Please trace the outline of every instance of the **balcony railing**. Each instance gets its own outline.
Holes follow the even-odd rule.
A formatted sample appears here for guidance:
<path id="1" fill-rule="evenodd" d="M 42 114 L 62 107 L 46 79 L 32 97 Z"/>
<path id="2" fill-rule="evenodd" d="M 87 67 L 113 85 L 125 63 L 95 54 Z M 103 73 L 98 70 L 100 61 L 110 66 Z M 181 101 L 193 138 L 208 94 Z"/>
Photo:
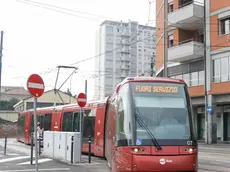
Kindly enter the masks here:
<path id="1" fill-rule="evenodd" d="M 168 49 L 168 55 L 169 61 L 176 62 L 180 62 L 187 61 L 202 57 L 204 56 L 204 47 L 203 42 L 201 42 L 192 38 L 192 39 L 185 40 L 181 42 L 178 43 L 178 45 L 173 46 Z"/>
<path id="2" fill-rule="evenodd" d="M 172 10 L 168 13 L 168 17 L 169 25 L 172 26 L 187 30 L 193 30 L 202 29 L 203 25 L 204 9 L 203 3 L 202 3 L 195 1 L 191 1 L 189 2 L 181 5 L 177 8 Z"/>
<path id="3" fill-rule="evenodd" d="M 182 3 L 182 4 L 177 7 L 179 8 L 175 8 L 171 11 L 168 13 L 174 12 L 180 9 L 188 6 L 192 4 L 195 5 L 204 6 L 204 3 L 198 2 L 200 1 L 192 0 L 186 3 Z"/>

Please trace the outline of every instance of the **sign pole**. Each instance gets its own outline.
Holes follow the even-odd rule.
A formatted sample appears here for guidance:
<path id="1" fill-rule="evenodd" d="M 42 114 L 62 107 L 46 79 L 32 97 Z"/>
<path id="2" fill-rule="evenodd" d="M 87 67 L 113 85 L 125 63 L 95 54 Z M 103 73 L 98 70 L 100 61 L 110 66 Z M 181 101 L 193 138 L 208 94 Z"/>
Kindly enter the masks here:
<path id="1" fill-rule="evenodd" d="M 35 135 L 34 133 L 35 141 L 35 166 L 36 172 L 38 172 L 38 154 L 37 150 L 38 152 L 37 145 L 37 120 L 36 109 L 37 103 L 37 99 L 35 96 L 34 101 L 34 127 Z"/>
<path id="2" fill-rule="evenodd" d="M 82 109 L 80 106 L 80 164 L 81 162 L 82 158 L 81 160 L 82 148 L 82 139 L 83 141 L 82 136 L 83 136 L 82 129 Z"/>
<path id="3" fill-rule="evenodd" d="M 84 122 L 84 117 L 82 107 L 83 107 L 85 106 L 87 101 L 86 96 L 84 93 L 80 93 L 77 97 L 77 101 L 80 108 L 80 145 L 81 143 L 80 148 L 80 155 L 82 154 L 83 144 L 83 130 L 84 126 L 83 128 L 84 125 L 83 120 Z M 81 161 L 81 155 L 80 157 L 80 163 Z"/>
<path id="4" fill-rule="evenodd" d="M 34 98 L 34 133 L 35 151 L 35 171 L 38 172 L 38 153 L 37 136 L 37 117 L 36 112 L 37 102 L 37 98 L 41 97 L 43 95 L 45 87 L 43 79 L 38 75 L 37 74 L 34 74 L 30 75 L 27 81 L 27 87 L 28 91 Z"/>

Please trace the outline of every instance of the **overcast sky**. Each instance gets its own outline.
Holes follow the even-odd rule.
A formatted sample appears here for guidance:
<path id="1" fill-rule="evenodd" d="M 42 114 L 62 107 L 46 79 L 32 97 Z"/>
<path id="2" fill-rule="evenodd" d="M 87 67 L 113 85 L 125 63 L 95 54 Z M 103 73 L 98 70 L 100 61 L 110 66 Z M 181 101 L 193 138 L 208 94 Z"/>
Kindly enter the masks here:
<path id="1" fill-rule="evenodd" d="M 33 73 L 40 74 L 44 80 L 47 91 L 54 88 L 57 70 L 50 70 L 56 68 L 57 65 L 68 65 L 95 56 L 95 42 L 96 32 L 100 23 L 107 19 L 127 22 L 129 20 L 137 21 L 141 24 L 146 24 L 148 20 L 149 0 L 59 0 L 0 0 L 0 30 L 4 30 L 4 36 L 2 74 L 2 85 L 9 86 L 22 86 L 26 87 L 27 78 Z M 95 87 L 92 76 L 95 71 L 94 66 L 94 59 L 74 65 L 80 68 L 78 73 L 73 76 L 72 80 L 71 89 L 73 93 L 77 94 L 84 91 L 84 79 L 88 79 L 88 99 L 92 99 Z M 59 80 L 57 85 L 60 86 L 68 76 L 72 70 L 61 69 Z M 155 3 L 152 1 L 150 20 L 155 20 Z M 61 89 L 65 92 L 70 86 L 70 79 Z M 82 12 L 80 13 L 53 7 L 51 7 L 56 6 Z M 37 7 L 42 5 L 41 2 L 50 6 Z M 87 15 L 83 13 L 89 13 L 94 15 Z M 149 26 L 155 26 L 154 22 Z M 100 17 L 95 17 L 95 15 L 100 15 Z M 54 9 L 51 10 L 46 8 Z"/>

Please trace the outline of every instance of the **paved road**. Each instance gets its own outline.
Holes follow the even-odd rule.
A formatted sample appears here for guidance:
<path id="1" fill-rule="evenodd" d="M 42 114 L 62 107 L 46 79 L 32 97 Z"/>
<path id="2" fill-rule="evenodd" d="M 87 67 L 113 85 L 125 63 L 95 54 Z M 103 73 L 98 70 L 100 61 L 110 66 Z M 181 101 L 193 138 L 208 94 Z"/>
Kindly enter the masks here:
<path id="1" fill-rule="evenodd" d="M 210 145 L 200 144 L 199 147 L 199 172 L 230 172 L 230 144 L 224 144 Z"/>
<path id="2" fill-rule="evenodd" d="M 0 172 L 31 172 L 35 170 L 35 165 L 30 165 L 30 147 L 26 145 L 17 142 L 11 139 L 8 143 L 7 155 L 3 155 L 3 148 L 1 145 L 3 145 L 3 140 L 0 140 L 0 167 Z M 228 145 L 223 144 L 211 145 L 199 144 L 199 172 L 230 172 L 230 144 Z M 92 158 L 92 164 L 84 163 L 77 165 L 71 165 L 45 157 L 40 156 L 38 161 L 39 163 L 39 171 L 48 172 L 54 171 L 63 172 L 74 172 L 78 171 L 83 172 L 110 172 L 108 167 L 106 161 L 93 157 Z M 83 156 L 83 160 L 87 162 L 87 157 Z"/>
<path id="3" fill-rule="evenodd" d="M 8 154 L 4 155 L 3 140 L 0 139 L 0 172 L 31 172 L 35 171 L 35 157 L 33 160 L 33 165 L 30 164 L 30 146 L 29 146 L 16 142 L 14 138 L 14 140 L 10 139 L 8 140 L 7 153 Z M 46 157 L 40 156 L 38 160 L 38 165 L 39 171 L 48 172 L 56 171 L 61 172 L 77 172 L 75 171 L 84 172 L 92 172 L 90 171 L 98 172 L 108 172 L 109 170 L 108 168 L 105 160 L 93 157 L 92 158 L 91 164 L 87 164 L 87 156 L 82 156 L 83 160 L 83 163 L 78 165 L 71 165 L 55 160 Z"/>

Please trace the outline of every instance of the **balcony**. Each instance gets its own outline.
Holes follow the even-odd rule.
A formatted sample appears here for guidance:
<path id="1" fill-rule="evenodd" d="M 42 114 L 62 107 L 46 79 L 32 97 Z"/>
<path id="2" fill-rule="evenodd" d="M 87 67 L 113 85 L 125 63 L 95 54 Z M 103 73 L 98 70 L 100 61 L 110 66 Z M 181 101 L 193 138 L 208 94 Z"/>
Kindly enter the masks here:
<path id="1" fill-rule="evenodd" d="M 129 45 L 129 43 L 130 45 L 129 40 L 122 40 L 122 44 L 127 45 Z"/>
<path id="2" fill-rule="evenodd" d="M 127 77 L 129 75 L 127 73 L 123 72 L 122 72 L 120 76 L 121 77 Z"/>
<path id="3" fill-rule="evenodd" d="M 191 39 L 178 43 L 180 44 L 169 48 L 168 51 L 168 60 L 172 62 L 183 62 L 200 58 L 204 56 L 204 46 L 203 42 L 193 41 L 195 40 Z"/>
<path id="4" fill-rule="evenodd" d="M 121 67 L 122 70 L 129 70 L 130 69 L 130 65 L 126 64 L 122 64 Z"/>
<path id="5" fill-rule="evenodd" d="M 190 2 L 180 5 L 178 9 L 174 9 L 173 11 L 168 14 L 168 19 L 170 27 L 171 26 L 177 27 L 186 30 L 193 30 L 202 29 L 203 27 L 204 9 L 203 3 L 198 2 L 194 1 L 190 1 Z"/>
<path id="6" fill-rule="evenodd" d="M 129 37 L 130 35 L 130 33 L 128 29 L 126 29 L 122 31 L 121 35 L 125 37 Z"/>
<path id="7" fill-rule="evenodd" d="M 129 55 L 130 51 L 129 48 L 125 47 L 127 48 L 123 47 L 121 50 L 122 53 L 128 53 Z"/>
<path id="8" fill-rule="evenodd" d="M 121 61 L 126 61 L 128 62 L 132 59 L 128 56 L 121 56 Z"/>

